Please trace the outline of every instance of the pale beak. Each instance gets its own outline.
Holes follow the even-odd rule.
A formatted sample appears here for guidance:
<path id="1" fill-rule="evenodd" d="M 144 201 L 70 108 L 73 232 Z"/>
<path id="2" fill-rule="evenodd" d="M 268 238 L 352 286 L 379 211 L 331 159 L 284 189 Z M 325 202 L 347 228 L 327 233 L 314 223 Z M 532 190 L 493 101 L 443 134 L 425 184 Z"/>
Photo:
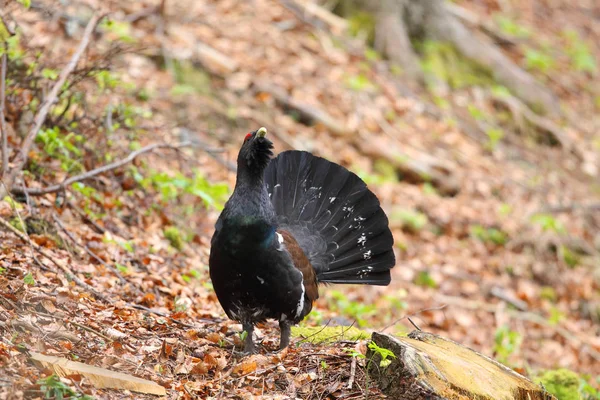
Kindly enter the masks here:
<path id="1" fill-rule="evenodd" d="M 267 129 L 265 127 L 261 127 L 256 133 L 256 137 L 265 137 L 267 133 Z"/>

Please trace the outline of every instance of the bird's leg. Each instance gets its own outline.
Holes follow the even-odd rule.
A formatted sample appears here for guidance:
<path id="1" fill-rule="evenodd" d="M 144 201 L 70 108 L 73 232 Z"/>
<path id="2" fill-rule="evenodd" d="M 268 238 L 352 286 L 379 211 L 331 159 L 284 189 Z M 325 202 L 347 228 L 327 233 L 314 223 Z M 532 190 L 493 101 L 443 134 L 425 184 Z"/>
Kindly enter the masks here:
<path id="1" fill-rule="evenodd" d="M 291 321 L 285 320 L 286 321 L 282 320 L 279 321 L 280 331 L 280 350 L 282 350 L 287 347 L 288 347 L 290 341 L 291 329 Z"/>
<path id="2" fill-rule="evenodd" d="M 243 323 L 243 328 L 247 335 L 246 336 L 244 342 L 244 352 L 251 354 L 255 354 L 256 352 L 256 348 L 253 341 L 254 325 L 249 323 Z"/>

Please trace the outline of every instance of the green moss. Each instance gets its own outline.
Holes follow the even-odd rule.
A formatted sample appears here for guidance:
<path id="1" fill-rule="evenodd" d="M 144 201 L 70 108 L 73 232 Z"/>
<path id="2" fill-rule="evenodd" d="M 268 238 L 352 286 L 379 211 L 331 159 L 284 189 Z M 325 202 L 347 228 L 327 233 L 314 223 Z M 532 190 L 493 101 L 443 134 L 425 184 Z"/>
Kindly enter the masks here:
<path id="1" fill-rule="evenodd" d="M 554 395 L 560 400 L 579 400 L 580 398 L 578 391 L 580 382 L 579 377 L 576 373 L 567 369 L 556 369 L 558 370 L 547 371 L 535 378 L 534 381 L 543 385 L 548 392 Z"/>
<path id="2" fill-rule="evenodd" d="M 183 240 L 181 232 L 175 227 L 172 226 L 165 228 L 163 232 L 165 237 L 169 242 L 172 247 L 178 250 L 182 250 L 184 241 Z"/>
<path id="3" fill-rule="evenodd" d="M 292 335 L 295 337 L 300 337 L 313 344 L 330 343 L 342 340 L 348 340 L 355 341 L 369 338 L 370 334 L 355 327 L 340 326 L 330 327 L 312 327 L 292 326 Z"/>
<path id="4" fill-rule="evenodd" d="M 390 219 L 393 223 L 398 223 L 401 225 L 402 229 L 410 233 L 416 233 L 423 229 L 428 223 L 428 216 L 416 210 L 410 209 L 396 209 L 391 212 Z"/>
<path id="5" fill-rule="evenodd" d="M 444 81 L 451 87 L 457 89 L 474 85 L 483 86 L 494 86 L 494 80 L 490 71 L 484 67 L 470 60 L 463 56 L 450 44 L 433 41 L 426 41 L 418 46 L 422 53 L 422 65 L 426 75 L 427 80 L 435 85 L 435 81 Z"/>
<path id="6" fill-rule="evenodd" d="M 190 62 L 185 61 L 183 62 L 174 62 L 174 71 L 177 84 L 175 89 L 174 87 L 175 94 L 196 93 L 208 95 L 211 93 L 211 82 L 210 75 L 204 70 L 196 67 Z"/>
<path id="7" fill-rule="evenodd" d="M 9 220 L 10 225 L 17 229 L 18 230 L 24 233 L 26 232 L 26 228 L 24 225 L 24 224 L 18 216 L 15 216 Z"/>
<path id="8" fill-rule="evenodd" d="M 362 35 L 366 35 L 367 41 L 371 46 L 374 42 L 375 36 L 375 30 L 376 20 L 375 16 L 367 12 L 361 11 L 357 11 L 348 16 L 349 27 L 349 31 L 351 35 L 355 36 Z"/>

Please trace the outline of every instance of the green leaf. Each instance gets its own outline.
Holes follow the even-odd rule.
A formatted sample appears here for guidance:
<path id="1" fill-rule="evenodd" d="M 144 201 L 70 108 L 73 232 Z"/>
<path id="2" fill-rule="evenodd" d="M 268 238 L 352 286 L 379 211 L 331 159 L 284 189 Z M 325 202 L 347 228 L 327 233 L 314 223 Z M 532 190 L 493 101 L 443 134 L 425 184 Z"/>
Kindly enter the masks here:
<path id="1" fill-rule="evenodd" d="M 28 273 L 28 274 L 24 276 L 23 280 L 26 285 L 33 286 L 37 283 L 36 282 L 32 274 L 30 273 Z"/>
<path id="2" fill-rule="evenodd" d="M 56 80 L 57 79 L 59 75 L 58 71 L 52 69 L 46 68 L 45 67 L 42 71 L 42 76 L 47 79 L 54 80 Z"/>

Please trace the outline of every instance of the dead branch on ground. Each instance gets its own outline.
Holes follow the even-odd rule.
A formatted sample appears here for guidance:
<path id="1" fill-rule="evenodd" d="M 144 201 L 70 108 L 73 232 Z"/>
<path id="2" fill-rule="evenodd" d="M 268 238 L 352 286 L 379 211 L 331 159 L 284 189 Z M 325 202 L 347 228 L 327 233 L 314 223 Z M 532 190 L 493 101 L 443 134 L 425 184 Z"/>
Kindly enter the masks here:
<path id="1" fill-rule="evenodd" d="M 8 133 L 6 124 L 4 111 L 5 109 L 5 98 L 6 88 L 5 90 L 7 67 L 7 55 L 6 53 L 2 55 L 1 65 L 0 82 L 0 120 L 1 140 L 1 144 L 2 160 L 0 176 L 3 180 L 8 171 L 8 150 L 7 141 Z"/>
<path id="2" fill-rule="evenodd" d="M 100 263 L 106 268 L 111 271 L 114 275 L 118 277 L 121 284 L 127 284 L 128 282 L 116 268 L 111 265 L 107 263 L 99 257 L 86 246 L 82 244 L 74 237 L 72 233 L 68 231 L 60 218 L 53 212 L 53 218 L 55 222 L 59 227 L 72 242 L 77 246 L 85 250 L 88 255 Z"/>
<path id="3" fill-rule="evenodd" d="M 0 225 L 9 230 L 25 243 L 30 245 L 34 249 L 61 270 L 67 279 L 72 280 L 86 291 L 92 294 L 97 298 L 109 304 L 112 302 L 108 297 L 97 291 L 89 285 L 81 280 L 78 276 L 65 265 L 57 260 L 47 251 L 42 247 L 31 241 L 29 237 L 25 235 L 1 217 L 0 220 Z"/>

